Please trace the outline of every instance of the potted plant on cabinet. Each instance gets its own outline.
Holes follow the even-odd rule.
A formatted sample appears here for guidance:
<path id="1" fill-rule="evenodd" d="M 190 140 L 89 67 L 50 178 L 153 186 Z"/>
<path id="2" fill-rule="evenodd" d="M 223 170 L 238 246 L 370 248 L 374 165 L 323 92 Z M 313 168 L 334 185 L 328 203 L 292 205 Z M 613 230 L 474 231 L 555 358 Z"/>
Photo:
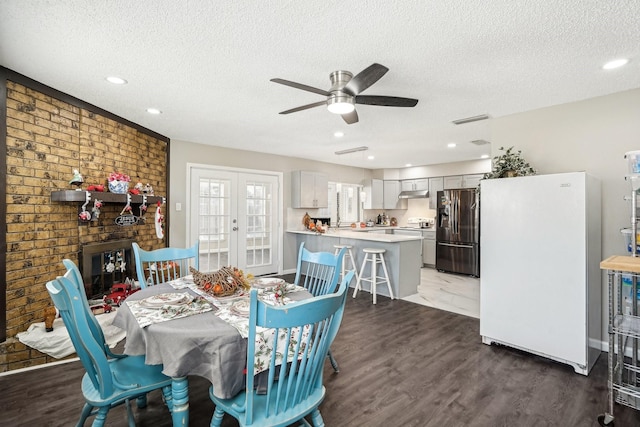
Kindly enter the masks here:
<path id="1" fill-rule="evenodd" d="M 521 154 L 521 150 L 515 151 L 513 146 L 505 150 L 504 146 L 498 149 L 505 152 L 504 153 L 493 158 L 493 167 L 492 171 L 484 175 L 483 179 L 489 179 L 511 177 L 520 176 L 535 175 L 537 172 L 529 163 L 522 158 Z"/>

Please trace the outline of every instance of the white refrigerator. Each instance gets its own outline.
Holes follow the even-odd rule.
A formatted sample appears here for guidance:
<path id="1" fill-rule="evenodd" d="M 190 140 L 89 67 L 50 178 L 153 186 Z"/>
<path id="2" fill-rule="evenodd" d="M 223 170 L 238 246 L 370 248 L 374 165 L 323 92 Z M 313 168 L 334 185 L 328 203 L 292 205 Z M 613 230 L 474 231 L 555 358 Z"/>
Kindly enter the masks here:
<path id="1" fill-rule="evenodd" d="M 597 179 L 583 172 L 481 180 L 480 201 L 480 333 L 484 344 L 502 344 L 571 365 L 577 373 L 587 375 L 600 354 L 602 338 L 601 311 L 601 273 L 599 266 L 601 259 L 601 186 Z"/>

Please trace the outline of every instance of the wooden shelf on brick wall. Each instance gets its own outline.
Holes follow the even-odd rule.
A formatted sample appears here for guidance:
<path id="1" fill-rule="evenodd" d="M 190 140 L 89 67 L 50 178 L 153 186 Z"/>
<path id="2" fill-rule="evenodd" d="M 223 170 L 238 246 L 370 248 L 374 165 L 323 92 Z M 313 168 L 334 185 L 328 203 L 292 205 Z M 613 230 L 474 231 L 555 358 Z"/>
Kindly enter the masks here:
<path id="1" fill-rule="evenodd" d="M 67 190 L 63 190 L 61 191 L 53 191 L 51 194 L 51 201 L 58 202 L 79 202 L 84 203 L 86 200 L 86 195 L 87 191 Z M 89 192 L 92 200 L 97 199 L 102 201 L 105 203 L 117 203 L 126 204 L 127 200 L 127 194 L 119 194 L 108 192 Z M 147 205 L 152 206 L 157 204 L 157 202 L 163 203 L 165 202 L 165 198 L 161 196 L 152 195 L 147 195 Z M 143 195 L 135 195 L 131 194 L 131 204 L 141 204 L 143 201 Z"/>

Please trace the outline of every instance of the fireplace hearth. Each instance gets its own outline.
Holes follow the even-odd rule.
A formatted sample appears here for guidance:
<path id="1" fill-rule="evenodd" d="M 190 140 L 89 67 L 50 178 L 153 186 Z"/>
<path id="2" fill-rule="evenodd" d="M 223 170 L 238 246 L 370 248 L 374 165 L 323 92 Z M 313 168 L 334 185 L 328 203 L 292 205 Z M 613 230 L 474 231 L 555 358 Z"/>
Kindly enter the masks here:
<path id="1" fill-rule="evenodd" d="M 133 258 L 132 245 L 133 240 L 118 240 L 108 242 L 93 244 L 87 244 L 82 247 L 82 262 L 80 267 L 86 292 L 89 298 L 101 298 L 104 294 L 108 293 L 112 285 L 116 283 L 123 283 L 128 279 L 133 280 L 135 277 L 135 267 Z"/>

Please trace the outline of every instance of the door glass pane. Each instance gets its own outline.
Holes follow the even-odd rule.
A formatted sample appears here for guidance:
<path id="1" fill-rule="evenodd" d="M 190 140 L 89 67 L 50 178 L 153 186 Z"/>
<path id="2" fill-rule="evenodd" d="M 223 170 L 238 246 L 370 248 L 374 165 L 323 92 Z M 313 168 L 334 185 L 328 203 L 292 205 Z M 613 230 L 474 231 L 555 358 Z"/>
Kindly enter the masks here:
<path id="1" fill-rule="evenodd" d="M 272 254 L 271 235 L 273 231 L 271 225 L 272 219 L 272 199 L 273 185 L 268 182 L 246 181 L 246 219 L 247 223 L 246 234 L 247 245 L 246 246 L 246 262 L 249 269 L 265 265 L 272 265 Z"/>
<path id="2" fill-rule="evenodd" d="M 211 271 L 216 270 L 223 266 L 229 265 L 230 204 L 230 180 L 199 178 L 199 211 L 198 220 L 200 247 L 200 271 Z"/>

